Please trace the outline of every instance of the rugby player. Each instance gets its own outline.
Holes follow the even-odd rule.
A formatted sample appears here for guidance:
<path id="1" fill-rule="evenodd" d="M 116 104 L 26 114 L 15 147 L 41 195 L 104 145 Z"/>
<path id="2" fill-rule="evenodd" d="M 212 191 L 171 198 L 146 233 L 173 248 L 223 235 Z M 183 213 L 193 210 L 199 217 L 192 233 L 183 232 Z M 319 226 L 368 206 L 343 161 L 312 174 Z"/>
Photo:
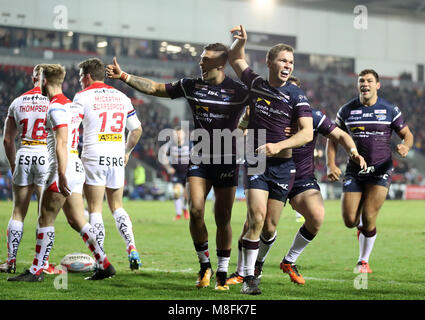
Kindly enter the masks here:
<path id="1" fill-rule="evenodd" d="M 318 133 L 340 143 L 343 145 L 345 150 L 350 154 L 350 158 L 357 163 L 363 168 L 367 167 L 363 157 L 358 154 L 354 141 L 347 133 L 340 129 L 328 118 L 320 110 L 313 110 L 313 123 L 314 137 L 312 141 L 298 148 L 293 149 L 292 155 L 296 166 L 296 171 L 294 184 L 288 196 L 289 202 L 294 210 L 298 212 L 305 218 L 305 222 L 301 227 L 297 233 L 290 248 L 280 264 L 280 268 L 289 275 L 292 282 L 303 285 L 306 282 L 299 272 L 295 263 L 297 259 L 306 247 L 314 238 L 317 234 L 324 220 L 325 210 L 322 195 L 318 184 L 314 174 L 314 151 Z M 277 236 L 277 226 L 280 216 L 280 212 L 274 212 L 275 216 L 267 212 L 264 224 L 260 238 L 259 252 L 255 264 L 255 276 L 260 278 L 262 274 L 263 265 L 268 254 L 276 240 Z M 229 277 L 227 284 L 235 284 L 243 282 L 243 260 L 238 263 L 238 270 Z M 299 87 L 301 82 L 292 75 L 288 81 Z M 291 136 L 297 129 L 288 127 L 284 131 Z M 245 228 L 248 226 L 246 221 Z"/>
<path id="2" fill-rule="evenodd" d="M 48 160 L 46 139 L 45 122 L 46 114 L 49 104 L 48 98 L 42 95 L 39 82 L 39 74 L 40 68 L 38 64 L 33 68 L 32 80 L 34 88 L 24 93 L 13 101 L 8 110 L 8 114 L 5 121 L 3 144 L 13 177 L 12 183 L 13 193 L 13 211 L 7 227 L 7 244 L 8 254 L 7 261 L 0 265 L 0 272 L 16 273 L 16 259 L 20 243 L 23 235 L 24 228 L 24 222 L 32 195 L 35 193 L 39 202 L 42 190 L 45 183 L 45 175 L 48 165 Z M 17 150 L 14 142 L 17 137 Z"/>
<path id="3" fill-rule="evenodd" d="M 189 139 L 186 138 L 186 134 L 181 127 L 176 127 L 173 132 L 173 136 L 171 138 L 165 145 L 160 148 L 158 156 L 161 164 L 163 165 L 171 177 L 171 181 L 173 184 L 173 191 L 175 210 L 176 214 L 174 220 L 180 220 L 183 213 L 184 219 L 189 219 L 189 212 L 187 208 L 188 201 L 188 197 L 186 188 L 187 172 L 190 156 L 190 148 Z"/>
<path id="4" fill-rule="evenodd" d="M 399 108 L 378 95 L 378 91 L 381 86 L 377 72 L 372 69 L 364 69 L 359 74 L 357 84 L 358 96 L 352 99 L 340 108 L 337 114 L 335 122 L 342 129 L 350 134 L 354 141 L 360 154 L 364 157 L 369 167 L 363 169 L 349 158 L 343 180 L 342 209 L 342 216 L 346 227 L 351 228 L 358 227 L 359 256 L 356 268 L 359 273 L 372 273 L 369 260 L 377 234 L 376 221 L 379 211 L 385 201 L 391 182 L 393 168 L 391 150 L 391 137 L 393 130 L 403 141 L 397 145 L 396 150 L 401 157 L 406 157 L 413 144 L 413 136 Z M 327 158 L 328 176 L 331 182 L 338 181 L 341 173 L 335 162 L 335 157 L 337 150 L 337 143 L 328 139 L 327 146 Z M 361 219 L 363 225 L 359 224 Z"/>
<path id="5" fill-rule="evenodd" d="M 83 127 L 83 145 L 81 157 L 86 173 L 84 192 L 90 217 L 89 221 L 97 230 L 98 239 L 103 247 L 105 236 L 105 230 L 102 216 L 103 202 L 105 192 L 109 207 L 114 219 L 117 228 L 126 245 L 126 250 L 131 270 L 139 269 L 141 265 L 140 257 L 136 247 L 131 219 L 123 206 L 123 196 L 125 180 L 125 167 L 132 151 L 140 139 L 142 132 L 142 127 L 131 101 L 126 95 L 114 88 L 104 83 L 105 69 L 103 62 L 97 58 L 92 58 L 79 63 L 79 81 L 83 90 L 75 95 L 73 102 L 84 110 Z M 125 133 L 126 127 L 129 131 L 126 142 Z"/>
<path id="6" fill-rule="evenodd" d="M 47 144 L 49 163 L 46 175 L 46 184 L 42 194 L 39 216 L 34 260 L 30 268 L 23 273 L 13 278 L 8 278 L 8 281 L 40 282 L 44 280 L 43 270 L 48 259 L 54 243 L 55 235 L 54 223 L 58 213 L 62 208 L 71 227 L 79 233 L 95 258 L 99 268 L 86 280 L 100 280 L 115 275 L 115 269 L 109 261 L 103 249 L 96 240 L 96 235 L 93 231 L 93 227 L 85 220 L 82 192 L 85 175 L 83 166 L 79 157 L 77 148 L 79 135 L 79 128 L 83 115 L 82 110 L 62 94 L 62 85 L 66 72 L 63 66 L 56 64 L 41 64 L 40 69 L 41 94 L 49 97 L 50 103 L 46 117 Z"/>
<path id="7" fill-rule="evenodd" d="M 247 232 L 243 235 L 241 247 L 244 270 L 244 278 L 241 293 L 246 294 L 261 294 L 257 279 L 254 274 L 255 264 L 259 249 L 260 237 L 267 211 L 270 215 L 280 214 L 284 206 L 295 177 L 295 165 L 292 159 L 292 148 L 300 147 L 313 139 L 313 131 L 312 110 L 305 95 L 300 88 L 287 81 L 294 68 L 294 61 L 293 48 L 285 44 L 277 44 L 268 51 L 266 59 L 269 72 L 267 81 L 253 71 L 249 66 L 245 58 L 245 46 L 247 39 L 247 33 L 241 24 L 231 30 L 235 39 L 231 47 L 229 55 L 229 61 L 237 75 L 250 90 L 250 106 L 248 130 L 266 129 L 266 143 L 260 142 L 255 133 L 253 144 L 258 153 L 266 156 L 265 163 L 265 172 L 250 175 L 249 170 L 253 161 L 247 157 L 245 163 L 247 170 L 245 190 L 248 212 L 247 218 L 248 222 Z M 288 127 L 295 122 L 300 129 L 290 137 L 285 136 L 283 128 Z M 248 142 L 251 136 L 248 131 Z"/>
<path id="8" fill-rule="evenodd" d="M 201 72 L 201 78 L 184 78 L 172 83 L 158 83 L 152 80 L 128 74 L 122 71 L 115 58 L 113 65 L 107 65 L 107 74 L 109 78 L 120 79 L 135 89 L 145 94 L 173 99 L 184 98 L 188 101 L 193 115 L 195 131 L 202 133 L 200 141 L 194 143 L 193 150 L 197 150 L 198 144 L 205 146 L 207 150 L 202 149 L 201 161 L 193 163 L 192 158 L 188 168 L 189 209 L 190 217 L 189 226 L 191 235 L 200 264 L 196 287 L 201 288 L 209 286 L 213 271 L 211 266 L 208 242 L 208 232 L 204 220 L 205 204 L 206 198 L 212 187 L 215 195 L 214 211 L 217 228 L 216 239 L 217 257 L 216 290 L 229 290 L 226 280 L 231 250 L 232 231 L 230 222 L 233 203 L 238 182 L 238 166 L 235 158 L 235 139 L 232 139 L 232 154 L 225 154 L 222 150 L 214 153 L 213 129 L 228 129 L 232 132 L 236 129 L 240 117 L 246 106 L 248 95 L 246 88 L 226 75 L 224 70 L 227 62 L 228 48 L 220 43 L 205 45 L 199 64 Z M 202 139 L 209 139 L 209 144 Z M 229 155 L 231 159 L 226 164 Z M 198 161 L 200 155 L 196 154 Z"/>

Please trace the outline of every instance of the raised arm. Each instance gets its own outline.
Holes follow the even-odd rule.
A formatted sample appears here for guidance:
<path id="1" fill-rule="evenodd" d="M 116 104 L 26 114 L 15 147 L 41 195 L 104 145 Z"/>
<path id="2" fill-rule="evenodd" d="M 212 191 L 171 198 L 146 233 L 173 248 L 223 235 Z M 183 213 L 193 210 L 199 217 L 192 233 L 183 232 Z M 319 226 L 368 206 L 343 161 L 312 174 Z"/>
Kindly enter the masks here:
<path id="1" fill-rule="evenodd" d="M 242 73 L 245 69 L 249 67 L 245 57 L 245 47 L 247 39 L 247 34 L 245 30 L 242 25 L 233 28 L 229 31 L 232 33 L 235 40 L 231 46 L 229 52 L 229 63 L 232 67 L 239 78 L 241 79 Z"/>
<path id="2" fill-rule="evenodd" d="M 413 146 L 414 139 L 413 135 L 407 125 L 405 127 L 398 132 L 397 131 L 398 136 L 402 139 L 402 143 L 398 144 L 396 148 L 397 148 L 397 152 L 403 157 L 406 157 L 409 151 Z"/>
<path id="3" fill-rule="evenodd" d="M 165 83 L 159 83 L 149 79 L 128 74 L 121 69 L 115 57 L 114 56 L 112 65 L 107 65 L 106 70 L 106 74 L 108 78 L 113 79 L 119 79 L 121 80 L 136 90 L 145 94 L 160 97 L 169 97 L 165 87 Z"/>

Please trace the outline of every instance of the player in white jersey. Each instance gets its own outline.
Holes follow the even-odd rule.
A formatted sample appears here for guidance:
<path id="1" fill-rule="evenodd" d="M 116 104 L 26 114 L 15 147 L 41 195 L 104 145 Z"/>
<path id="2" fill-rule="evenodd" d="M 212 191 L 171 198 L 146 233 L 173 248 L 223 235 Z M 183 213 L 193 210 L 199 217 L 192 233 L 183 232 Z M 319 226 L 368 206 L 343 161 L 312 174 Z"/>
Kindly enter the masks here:
<path id="1" fill-rule="evenodd" d="M 24 93 L 13 101 L 8 110 L 8 114 L 5 121 L 4 136 L 3 142 L 5 151 L 13 176 L 12 186 L 13 188 L 13 198 L 14 204 L 12 214 L 7 227 L 7 244 L 8 254 L 7 261 L 0 265 L 0 272 L 14 273 L 16 270 L 16 259 L 18 250 L 23 234 L 23 228 L 24 222 L 32 195 L 35 192 L 39 201 L 42 189 L 45 182 L 45 174 L 48 164 L 46 141 L 45 120 L 46 114 L 49 104 L 47 97 L 42 96 L 39 84 L 39 64 L 33 68 L 32 80 L 34 88 Z M 17 149 L 14 143 L 17 137 Z"/>
<path id="2" fill-rule="evenodd" d="M 47 172 L 47 182 L 42 194 L 38 221 L 39 225 L 36 239 L 35 256 L 31 267 L 23 273 L 7 280 L 12 281 L 39 282 L 44 280 L 43 269 L 47 262 L 54 243 L 55 234 L 54 223 L 57 215 L 62 208 L 71 227 L 80 233 L 81 237 L 93 254 L 99 267 L 88 280 L 100 280 L 115 275 L 115 269 L 109 262 L 102 248 L 96 240 L 96 235 L 93 231 L 93 227 L 84 219 L 84 209 L 82 191 L 85 177 L 83 166 L 79 158 L 77 149 L 80 123 L 83 116 L 78 106 L 73 105 L 71 101 L 62 94 L 62 85 L 65 75 L 65 69 L 59 64 L 41 64 L 40 68 L 41 80 L 41 93 L 49 97 L 50 103 L 46 118 L 47 144 L 49 159 L 49 166 Z"/>
<path id="3" fill-rule="evenodd" d="M 133 149 L 138 142 L 142 133 L 142 127 L 130 99 L 120 91 L 104 83 L 105 67 L 101 60 L 94 58 L 83 61 L 79 64 L 80 72 L 80 83 L 83 90 L 77 93 L 74 98 L 74 103 L 84 109 L 83 128 L 83 148 L 81 157 L 86 173 L 86 179 L 84 189 L 90 216 L 90 223 L 96 227 L 98 239 L 103 245 L 105 233 L 102 215 L 103 201 L 106 192 L 107 200 L 117 228 L 125 243 L 131 270 L 138 269 L 141 265 L 139 253 L 137 252 L 131 219 L 123 206 L 123 195 L 125 176 L 124 168 Z M 125 128 L 129 131 L 126 143 L 125 134 Z"/>

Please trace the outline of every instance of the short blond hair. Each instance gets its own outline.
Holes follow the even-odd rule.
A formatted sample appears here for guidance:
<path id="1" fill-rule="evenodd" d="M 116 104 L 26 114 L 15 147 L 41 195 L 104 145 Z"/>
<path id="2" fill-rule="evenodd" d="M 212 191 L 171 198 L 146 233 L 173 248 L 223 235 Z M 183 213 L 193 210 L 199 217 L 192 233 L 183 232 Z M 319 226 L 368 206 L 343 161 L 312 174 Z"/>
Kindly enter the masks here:
<path id="1" fill-rule="evenodd" d="M 66 70 L 65 69 L 62 65 L 58 64 L 40 64 L 35 67 L 39 67 L 39 71 L 42 69 L 43 74 L 49 84 L 54 85 L 61 85 L 63 82 L 66 74 Z"/>

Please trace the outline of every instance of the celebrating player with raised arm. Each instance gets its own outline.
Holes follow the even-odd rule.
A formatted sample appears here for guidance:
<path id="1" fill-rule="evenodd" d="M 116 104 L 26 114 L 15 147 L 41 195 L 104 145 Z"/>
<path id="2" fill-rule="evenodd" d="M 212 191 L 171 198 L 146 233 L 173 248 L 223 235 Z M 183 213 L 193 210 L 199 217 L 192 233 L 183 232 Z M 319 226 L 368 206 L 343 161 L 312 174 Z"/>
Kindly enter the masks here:
<path id="1" fill-rule="evenodd" d="M 224 71 L 227 61 L 228 49 L 224 44 L 214 43 L 204 47 L 199 64 L 201 71 L 201 78 L 184 78 L 172 83 L 158 83 L 152 80 L 128 74 L 122 71 L 115 58 L 113 65 L 107 65 L 107 73 L 108 77 L 122 80 L 130 86 L 143 93 L 160 97 L 165 97 L 173 99 L 181 97 L 187 99 L 192 111 L 196 131 L 205 133 L 199 141 L 195 143 L 193 149 L 200 145 L 208 145 L 209 152 L 202 150 L 202 157 L 206 160 L 199 163 L 193 163 L 191 158 L 188 171 L 190 225 L 190 231 L 200 265 L 196 287 L 200 288 L 209 286 L 213 272 L 211 265 L 208 244 L 208 232 L 204 220 L 205 200 L 212 187 L 215 197 L 214 211 L 217 228 L 216 241 L 218 264 L 216 277 L 217 281 L 215 289 L 220 290 L 228 290 L 226 280 L 231 249 L 232 232 L 230 223 L 231 213 L 238 181 L 238 167 L 233 147 L 231 158 L 231 163 L 227 164 L 222 161 L 225 156 L 223 149 L 218 152 L 214 152 L 213 129 L 224 129 L 235 130 L 248 98 L 247 90 L 243 85 L 226 76 Z M 210 139 L 209 143 L 201 139 Z M 233 138 L 232 147 L 236 145 Z"/>
<path id="2" fill-rule="evenodd" d="M 130 270 L 140 269 L 141 264 L 140 257 L 136 247 L 131 219 L 123 206 L 123 196 L 125 177 L 125 169 L 129 156 L 141 137 L 142 127 L 130 99 L 124 94 L 116 89 L 104 83 L 105 69 L 103 62 L 97 58 L 91 58 L 80 63 L 80 85 L 84 89 L 75 95 L 73 102 L 84 110 L 83 129 L 83 147 L 81 157 L 86 173 L 86 178 L 84 190 L 88 207 L 90 223 L 96 227 L 99 240 L 103 246 L 105 236 L 105 232 L 102 215 L 103 203 L 105 192 L 108 204 L 119 232 L 126 244 Z M 129 131 L 126 142 L 125 133 L 126 127 Z"/>
<path id="3" fill-rule="evenodd" d="M 272 47 L 267 53 L 268 81 L 257 74 L 249 67 L 245 59 L 245 46 L 247 39 L 247 33 L 241 24 L 231 30 L 235 39 L 229 54 L 229 61 L 238 76 L 247 86 L 250 90 L 250 102 L 248 130 L 255 130 L 266 129 L 266 143 L 261 145 L 255 137 L 253 143 L 255 149 L 266 156 L 265 172 L 253 175 L 249 175 L 250 159 L 246 160 L 247 172 L 245 191 L 248 210 L 248 228 L 242 239 L 242 258 L 244 262 L 244 280 L 241 293 L 246 294 L 261 294 L 258 284 L 258 279 L 254 276 L 255 262 L 258 254 L 261 232 L 267 212 L 272 215 L 280 214 L 284 206 L 295 177 L 295 165 L 292 159 L 292 148 L 300 147 L 313 139 L 313 132 L 312 111 L 306 97 L 300 88 L 289 83 L 288 79 L 294 68 L 294 61 L 293 48 L 285 44 L 279 44 Z M 287 127 L 294 123 L 300 128 L 294 135 L 289 138 L 285 136 L 283 128 Z"/>
<path id="4" fill-rule="evenodd" d="M 84 218 L 84 209 L 82 191 L 85 176 L 83 166 L 78 156 L 78 131 L 82 116 L 82 110 L 62 94 L 62 85 L 65 75 L 65 68 L 57 64 L 42 64 L 40 68 L 41 80 L 41 93 L 49 98 L 50 103 L 46 118 L 47 142 L 49 165 L 46 177 L 47 182 L 42 195 L 38 222 L 39 226 L 37 233 L 35 252 L 35 256 L 31 267 L 23 273 L 7 280 L 12 281 L 39 282 L 44 280 L 43 270 L 47 262 L 54 243 L 55 235 L 54 223 L 58 213 L 62 208 L 71 227 L 79 233 L 97 261 L 98 268 L 88 280 L 100 280 L 115 275 L 115 270 L 108 260 L 102 248 L 98 243 L 93 228 Z"/>
<path id="5" fill-rule="evenodd" d="M 356 268 L 362 273 L 371 273 L 369 259 L 376 237 L 376 221 L 378 213 L 386 198 L 390 184 L 393 169 L 391 151 L 391 137 L 393 130 L 403 141 L 397 145 L 397 151 L 402 157 L 406 157 L 413 144 L 413 135 L 405 122 L 401 112 L 398 107 L 379 96 L 377 92 L 380 88 L 379 75 L 373 69 L 365 69 L 359 73 L 357 85 L 358 95 L 340 108 L 335 121 L 339 127 L 350 134 L 356 144 L 360 154 L 364 157 L 368 165 L 367 169 L 363 169 L 349 158 L 343 181 L 342 214 L 345 225 L 349 228 L 358 227 L 359 256 Z M 331 181 L 337 181 L 342 171 L 336 166 L 335 159 L 338 144 L 328 139 L 327 148 L 327 156 L 328 176 Z"/>
<path id="6" fill-rule="evenodd" d="M 48 160 L 46 138 L 45 123 L 46 113 L 49 105 L 49 101 L 47 97 L 42 96 L 39 84 L 39 76 L 40 66 L 36 65 L 33 70 L 32 81 L 35 87 L 14 100 L 8 110 L 8 114 L 5 123 L 3 142 L 6 156 L 9 162 L 13 177 L 12 185 L 13 187 L 13 212 L 7 228 L 7 242 L 8 254 L 7 261 L 0 265 L 0 271 L 11 273 L 16 271 L 16 257 L 23 234 L 24 228 L 24 222 L 32 195 L 35 191 L 39 202 L 43 186 L 45 183 L 45 175 L 48 165 Z M 18 146 L 17 151 L 15 145 L 15 138 L 18 138 Z"/>

